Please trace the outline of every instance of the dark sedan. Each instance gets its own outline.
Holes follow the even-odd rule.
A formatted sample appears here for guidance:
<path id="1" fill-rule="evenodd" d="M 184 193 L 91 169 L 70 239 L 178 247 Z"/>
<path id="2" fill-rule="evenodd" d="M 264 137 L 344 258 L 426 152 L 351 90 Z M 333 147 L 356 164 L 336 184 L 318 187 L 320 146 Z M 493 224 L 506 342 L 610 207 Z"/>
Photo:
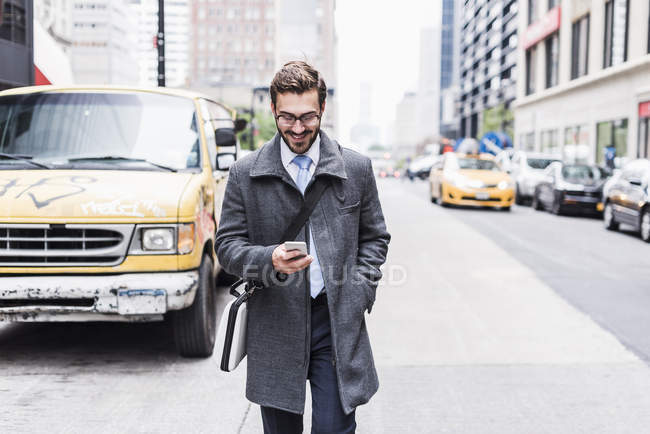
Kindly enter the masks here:
<path id="1" fill-rule="evenodd" d="M 618 229 L 619 224 L 628 224 L 641 234 L 641 238 L 646 242 L 650 242 L 650 199 L 648 190 L 650 181 L 650 161 L 646 159 L 639 159 L 631 162 L 626 165 L 620 177 L 612 181 L 605 198 L 604 224 L 607 229 L 613 230 Z"/>
<path id="2" fill-rule="evenodd" d="M 549 210 L 555 214 L 561 214 L 572 211 L 579 212 L 599 213 L 603 210 L 602 199 L 603 186 L 606 180 L 607 174 L 603 169 L 595 165 L 575 164 L 568 164 L 557 161 L 553 163 L 546 168 L 543 179 L 535 188 L 533 196 L 533 207 L 538 210 Z"/>

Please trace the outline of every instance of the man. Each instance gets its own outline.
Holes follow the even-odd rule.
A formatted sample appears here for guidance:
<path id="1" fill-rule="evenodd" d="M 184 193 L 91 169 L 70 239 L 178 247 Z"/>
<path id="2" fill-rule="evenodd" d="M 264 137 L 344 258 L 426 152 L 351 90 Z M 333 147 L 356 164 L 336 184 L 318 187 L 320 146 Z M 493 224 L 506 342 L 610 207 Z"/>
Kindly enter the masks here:
<path id="1" fill-rule="evenodd" d="M 271 105 L 278 132 L 273 139 L 258 150 L 238 161 L 230 170 L 215 247 L 221 265 L 230 273 L 264 283 L 264 288 L 256 291 L 248 302 L 246 398 L 260 405 L 265 433 L 302 433 L 307 379 L 310 383 L 312 398 L 312 433 L 351 433 L 356 430 L 355 407 L 367 402 L 379 387 L 363 313 L 371 310 L 390 238 L 386 229 L 370 161 L 362 155 L 341 147 L 320 130 L 320 122 L 324 112 L 327 89 L 319 73 L 305 62 L 288 62 L 274 77 L 270 87 Z M 316 182 L 329 183 L 296 241 L 306 241 L 309 254 L 301 257 L 300 251 L 286 251 L 280 238 L 295 217 Z"/>

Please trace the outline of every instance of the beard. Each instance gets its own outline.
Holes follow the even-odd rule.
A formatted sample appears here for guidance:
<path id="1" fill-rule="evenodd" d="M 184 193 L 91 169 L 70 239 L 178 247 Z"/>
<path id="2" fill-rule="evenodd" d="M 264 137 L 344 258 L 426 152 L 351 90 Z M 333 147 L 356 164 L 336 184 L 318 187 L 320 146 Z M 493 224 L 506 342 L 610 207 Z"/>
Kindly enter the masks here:
<path id="1" fill-rule="evenodd" d="M 290 129 L 282 131 L 276 122 L 276 126 L 279 133 L 292 152 L 299 154 L 303 154 L 307 152 L 318 136 L 320 129 L 320 122 L 317 126 L 310 129 L 305 128 L 305 130 L 301 133 L 299 137 L 294 138 L 294 135 Z"/>

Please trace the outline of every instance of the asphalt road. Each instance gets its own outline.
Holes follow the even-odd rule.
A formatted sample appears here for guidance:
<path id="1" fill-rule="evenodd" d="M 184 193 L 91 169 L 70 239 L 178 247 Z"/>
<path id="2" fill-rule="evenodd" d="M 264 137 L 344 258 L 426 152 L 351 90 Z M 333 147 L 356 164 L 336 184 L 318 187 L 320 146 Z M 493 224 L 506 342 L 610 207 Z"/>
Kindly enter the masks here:
<path id="1" fill-rule="evenodd" d="M 578 309 L 586 313 L 600 325 L 611 332 L 627 347 L 646 362 L 650 361 L 650 268 L 650 244 L 644 243 L 632 228 L 623 226 L 621 232 L 611 232 L 604 229 L 601 219 L 593 216 L 556 216 L 546 212 L 535 211 L 530 206 L 514 207 L 512 212 L 508 213 L 487 209 L 449 209 L 449 215 L 469 225 L 507 251 L 519 261 L 534 271 L 539 278 Z M 412 186 L 411 192 L 423 198 L 427 197 L 426 182 L 419 182 Z"/>
<path id="2" fill-rule="evenodd" d="M 509 213 L 488 210 L 444 209 L 428 202 L 426 184 L 384 179 L 379 184 L 386 219 L 393 239 L 375 307 L 367 319 L 380 379 L 380 390 L 369 404 L 357 409 L 358 433 L 644 433 L 650 424 L 650 338 L 646 337 L 650 320 L 648 292 L 650 247 L 632 234 L 606 232 L 598 219 L 558 217 L 517 206 Z M 245 366 L 230 374 L 219 373 L 216 359 L 186 360 L 175 355 L 168 327 L 164 324 L 0 324 L 0 432 L 84 433 L 89 432 L 174 432 L 261 433 L 259 409 L 244 399 Z"/>

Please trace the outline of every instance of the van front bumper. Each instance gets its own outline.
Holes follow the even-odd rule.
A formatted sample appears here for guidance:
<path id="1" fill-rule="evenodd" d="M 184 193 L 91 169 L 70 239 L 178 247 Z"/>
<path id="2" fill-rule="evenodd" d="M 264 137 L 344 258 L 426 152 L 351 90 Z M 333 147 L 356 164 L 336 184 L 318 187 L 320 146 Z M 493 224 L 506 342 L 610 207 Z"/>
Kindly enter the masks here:
<path id="1" fill-rule="evenodd" d="M 0 321 L 34 321 L 38 322 L 61 321 L 160 321 L 166 312 L 186 308 L 192 304 L 198 287 L 199 277 L 198 270 L 181 272 L 141 273 L 110 275 L 74 275 L 20 276 L 0 277 Z"/>

